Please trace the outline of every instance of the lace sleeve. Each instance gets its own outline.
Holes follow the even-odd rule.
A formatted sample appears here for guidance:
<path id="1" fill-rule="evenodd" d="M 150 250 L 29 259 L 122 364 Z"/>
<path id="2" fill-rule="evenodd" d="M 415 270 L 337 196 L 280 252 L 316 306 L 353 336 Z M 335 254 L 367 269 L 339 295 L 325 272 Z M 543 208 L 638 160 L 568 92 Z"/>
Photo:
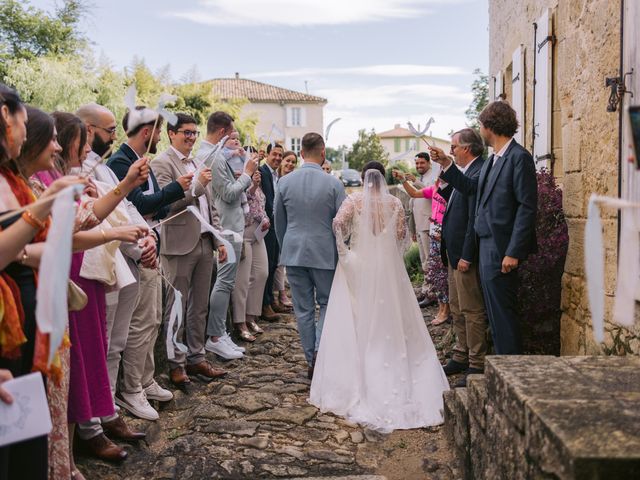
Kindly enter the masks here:
<path id="1" fill-rule="evenodd" d="M 404 254 L 409 248 L 411 244 L 411 240 L 407 227 L 405 216 L 405 212 L 403 206 L 399 200 L 395 203 L 396 227 L 396 236 L 398 244 L 399 250 Z"/>
<path id="2" fill-rule="evenodd" d="M 347 242 L 351 236 L 353 223 L 353 219 L 355 211 L 355 206 L 353 198 L 349 195 L 343 202 L 333 220 L 333 229 L 336 239 L 336 243 L 339 255 L 345 254 L 348 250 Z"/>
<path id="3" fill-rule="evenodd" d="M 100 224 L 101 222 L 96 216 L 93 209 L 95 199 L 86 197 L 81 200 L 76 215 L 74 232 L 90 230 Z"/>

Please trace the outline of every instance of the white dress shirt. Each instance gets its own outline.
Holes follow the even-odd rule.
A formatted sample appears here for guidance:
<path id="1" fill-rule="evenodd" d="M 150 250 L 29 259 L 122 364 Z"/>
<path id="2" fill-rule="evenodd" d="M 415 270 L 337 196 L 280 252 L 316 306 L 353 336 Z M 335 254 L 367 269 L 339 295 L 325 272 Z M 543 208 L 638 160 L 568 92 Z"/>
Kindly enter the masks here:
<path id="1" fill-rule="evenodd" d="M 182 153 L 172 146 L 170 147 L 178 157 L 183 164 L 187 173 L 195 173 L 197 169 L 196 165 L 193 161 L 192 157 L 187 157 Z M 208 204 L 206 196 L 204 194 L 197 197 L 199 209 L 201 214 L 207 223 L 211 223 Z M 206 233 L 207 231 L 201 223 L 201 233 Z M 194 177 L 193 182 L 198 181 L 198 179 Z"/>

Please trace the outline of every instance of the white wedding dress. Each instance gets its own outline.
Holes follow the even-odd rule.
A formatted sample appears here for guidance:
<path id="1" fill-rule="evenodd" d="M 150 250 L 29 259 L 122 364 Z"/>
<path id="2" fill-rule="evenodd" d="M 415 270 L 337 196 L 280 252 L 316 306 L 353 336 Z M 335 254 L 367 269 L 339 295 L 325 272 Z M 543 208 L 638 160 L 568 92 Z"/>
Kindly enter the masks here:
<path id="1" fill-rule="evenodd" d="M 404 211 L 400 201 L 388 193 L 383 176 L 377 170 L 368 170 L 365 177 L 364 192 L 351 194 L 343 203 L 333 222 L 339 254 L 339 259 L 329 300 L 312 382 L 309 402 L 324 412 L 332 412 L 349 420 L 383 432 L 436 425 L 443 422 L 443 392 L 450 389 L 424 321 L 404 265 L 402 254 L 410 242 L 406 229 Z"/>

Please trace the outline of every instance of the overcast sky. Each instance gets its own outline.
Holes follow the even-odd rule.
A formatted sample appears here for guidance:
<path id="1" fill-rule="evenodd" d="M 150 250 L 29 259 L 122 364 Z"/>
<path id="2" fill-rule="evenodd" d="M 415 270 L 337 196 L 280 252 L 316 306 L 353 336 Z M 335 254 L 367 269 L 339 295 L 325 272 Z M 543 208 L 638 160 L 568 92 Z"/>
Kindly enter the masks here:
<path id="1" fill-rule="evenodd" d="M 390 129 L 397 123 L 405 125 L 408 120 L 423 124 L 429 116 L 434 116 L 433 135 L 446 137 L 449 131 L 464 126 L 474 68 L 486 71 L 488 66 L 488 16 L 486 0 L 185 0 L 179 1 L 157 0 L 90 0 L 93 4 L 91 16 L 83 22 L 83 28 L 94 45 L 97 56 L 105 55 L 117 69 L 129 65 L 134 55 L 141 56 L 154 71 L 170 63 L 172 78 L 177 81 L 196 64 L 201 80 L 233 76 L 236 71 L 244 77 L 325 97 L 329 100 L 325 110 L 325 125 L 338 116 L 342 119 L 332 129 L 328 145 L 350 144 L 356 139 L 358 130 L 375 128 L 379 132 Z M 55 0 L 32 0 L 31 5 L 51 9 Z"/>

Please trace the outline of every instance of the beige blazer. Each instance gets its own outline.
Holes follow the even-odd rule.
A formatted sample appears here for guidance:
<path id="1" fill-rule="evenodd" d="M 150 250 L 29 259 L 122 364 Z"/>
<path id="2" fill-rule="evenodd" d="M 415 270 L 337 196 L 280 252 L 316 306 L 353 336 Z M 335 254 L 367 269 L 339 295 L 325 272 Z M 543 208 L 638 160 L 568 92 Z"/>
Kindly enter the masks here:
<path id="1" fill-rule="evenodd" d="M 195 216 L 187 212 L 163 224 L 161 228 L 160 254 L 167 255 L 185 255 L 191 252 L 197 245 L 201 237 L 201 225 Z M 173 149 L 169 148 L 157 156 L 151 163 L 151 167 L 161 188 L 188 173 L 183 163 Z M 187 190 L 184 198 L 175 202 L 170 205 L 169 217 L 183 210 L 188 206 L 194 206 L 199 209 L 199 203 L 197 197 L 205 194 L 209 208 L 211 223 L 215 228 L 219 228 L 219 222 L 218 215 L 211 201 L 209 189 L 203 187 L 193 179 L 196 184 L 195 191 L 196 198 L 191 194 L 191 189 Z M 213 244 L 217 246 L 215 238 Z"/>

